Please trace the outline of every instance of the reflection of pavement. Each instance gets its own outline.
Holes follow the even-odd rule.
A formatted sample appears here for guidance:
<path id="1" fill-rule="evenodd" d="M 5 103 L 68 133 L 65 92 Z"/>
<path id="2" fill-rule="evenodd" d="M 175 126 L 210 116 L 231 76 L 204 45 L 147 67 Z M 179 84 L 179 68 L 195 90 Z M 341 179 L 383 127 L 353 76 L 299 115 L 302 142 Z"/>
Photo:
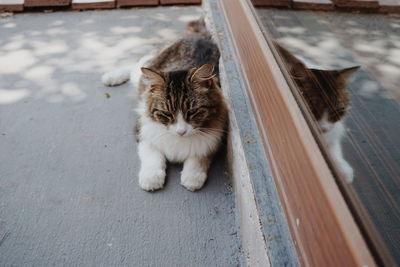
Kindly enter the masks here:
<path id="1" fill-rule="evenodd" d="M 400 102 L 400 19 L 382 15 L 376 15 L 326 12 L 292 11 L 276 11 L 273 20 L 269 21 L 269 25 L 275 25 L 273 32 L 274 36 L 278 37 L 279 41 L 295 53 L 304 57 L 315 64 L 327 69 L 352 65 L 355 61 L 350 54 L 357 58 L 356 62 L 361 65 L 394 97 Z M 260 12 L 261 17 L 269 16 L 270 11 Z M 345 49 L 337 49 L 343 46 L 350 49 L 351 53 Z"/>
<path id="2" fill-rule="evenodd" d="M 100 78 L 103 72 L 134 61 L 150 51 L 154 45 L 176 38 L 183 29 L 186 21 L 200 16 L 200 9 L 194 7 L 182 8 L 172 7 L 131 10 L 119 10 L 95 12 L 59 12 L 48 14 L 22 14 L 0 20 L 0 261 L 2 266 L 54 266 L 236 266 L 238 248 L 233 210 L 234 202 L 228 179 L 224 174 L 223 158 L 219 157 L 211 169 L 209 180 L 204 189 L 195 193 L 189 192 L 179 185 L 180 166 L 171 166 L 166 189 L 156 193 L 143 192 L 137 184 L 138 161 L 133 133 L 135 118 L 132 91 L 128 85 L 108 89 L 101 85 Z"/>
<path id="3" fill-rule="evenodd" d="M 400 98 L 400 21 L 386 16 L 366 15 L 338 13 L 324 13 L 259 9 L 259 13 L 263 22 L 268 24 L 272 35 L 295 54 L 314 64 L 326 69 L 347 67 L 361 64 L 362 69 L 355 74 L 349 86 L 352 104 L 347 116 L 346 123 L 348 134 L 343 143 L 345 157 L 353 167 L 355 172 L 354 188 L 364 204 L 385 241 L 394 255 L 400 260 L 400 116 L 400 107 L 393 97 Z"/>

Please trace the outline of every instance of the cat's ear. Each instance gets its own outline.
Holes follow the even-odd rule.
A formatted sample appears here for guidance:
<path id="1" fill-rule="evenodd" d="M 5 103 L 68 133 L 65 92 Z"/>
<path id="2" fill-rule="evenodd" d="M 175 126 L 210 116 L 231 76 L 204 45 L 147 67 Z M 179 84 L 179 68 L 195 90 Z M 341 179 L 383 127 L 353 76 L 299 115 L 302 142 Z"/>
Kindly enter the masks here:
<path id="1" fill-rule="evenodd" d="M 352 67 L 339 70 L 337 70 L 338 75 L 345 80 L 346 80 L 354 73 L 360 69 L 360 66 L 356 66 Z"/>
<path id="2" fill-rule="evenodd" d="M 155 71 L 151 69 L 142 67 L 141 70 L 143 74 L 143 81 L 147 84 L 156 85 L 162 86 L 165 82 L 164 78 L 162 74 Z"/>
<path id="3" fill-rule="evenodd" d="M 196 69 L 195 69 L 190 78 L 191 83 L 192 82 L 197 82 L 212 79 L 214 76 L 213 72 L 214 70 L 214 65 L 212 64 L 205 64 L 200 67 Z"/>
<path id="4" fill-rule="evenodd" d="M 210 88 L 213 84 L 213 78 L 215 77 L 214 70 L 214 65 L 212 64 L 205 64 L 200 67 L 196 69 L 193 69 L 192 73 L 189 79 L 190 82 L 196 84 L 200 85 L 202 87 Z"/>
<path id="5" fill-rule="evenodd" d="M 309 73 L 308 69 L 304 63 L 298 59 L 290 52 L 282 46 L 280 45 L 276 42 L 274 42 L 274 44 L 277 49 L 285 64 L 287 65 L 289 73 L 295 78 L 303 78 L 308 77 Z"/>

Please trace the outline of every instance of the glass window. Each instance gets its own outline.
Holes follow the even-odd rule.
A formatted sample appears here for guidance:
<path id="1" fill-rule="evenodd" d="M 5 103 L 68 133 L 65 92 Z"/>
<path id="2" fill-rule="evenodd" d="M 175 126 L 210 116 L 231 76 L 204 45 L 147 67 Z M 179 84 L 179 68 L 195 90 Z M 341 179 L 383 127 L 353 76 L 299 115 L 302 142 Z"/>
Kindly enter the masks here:
<path id="1" fill-rule="evenodd" d="M 400 265 L 400 72 L 400 18 L 386 15 L 304 11 L 285 9 L 273 9 L 256 7 L 257 16 L 266 34 L 271 37 L 285 69 L 289 74 L 295 95 L 304 108 L 303 113 L 310 119 L 310 125 L 337 178 L 337 181 L 367 238 L 381 257 L 387 257 L 388 253 Z"/>

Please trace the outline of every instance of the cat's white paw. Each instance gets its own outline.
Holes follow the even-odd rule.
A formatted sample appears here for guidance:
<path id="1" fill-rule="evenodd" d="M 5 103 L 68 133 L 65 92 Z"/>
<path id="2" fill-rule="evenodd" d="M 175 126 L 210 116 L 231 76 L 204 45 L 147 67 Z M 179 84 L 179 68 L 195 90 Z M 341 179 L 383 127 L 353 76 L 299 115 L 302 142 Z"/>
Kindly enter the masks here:
<path id="1" fill-rule="evenodd" d="M 154 191 L 162 188 L 164 184 L 165 178 L 165 170 L 159 169 L 148 169 L 144 170 L 141 170 L 139 174 L 139 184 L 141 188 L 147 191 Z"/>
<path id="2" fill-rule="evenodd" d="M 352 183 L 354 179 L 354 172 L 352 167 L 345 161 L 343 161 L 340 167 L 344 177 L 347 183 Z"/>
<path id="3" fill-rule="evenodd" d="M 181 185 L 182 185 L 187 189 L 191 191 L 194 191 L 202 188 L 207 178 L 207 174 L 205 172 L 187 171 L 186 172 L 184 171 L 181 176 Z"/>
<path id="4" fill-rule="evenodd" d="M 347 163 L 342 165 L 342 169 L 344 177 L 345 178 L 347 183 L 351 184 L 353 182 L 354 178 L 354 172 L 352 167 L 346 162 Z"/>
<path id="5" fill-rule="evenodd" d="M 129 76 L 130 74 L 129 69 L 123 68 L 113 71 L 103 74 L 102 79 L 102 83 L 107 86 L 116 86 L 124 83 L 129 80 Z"/>

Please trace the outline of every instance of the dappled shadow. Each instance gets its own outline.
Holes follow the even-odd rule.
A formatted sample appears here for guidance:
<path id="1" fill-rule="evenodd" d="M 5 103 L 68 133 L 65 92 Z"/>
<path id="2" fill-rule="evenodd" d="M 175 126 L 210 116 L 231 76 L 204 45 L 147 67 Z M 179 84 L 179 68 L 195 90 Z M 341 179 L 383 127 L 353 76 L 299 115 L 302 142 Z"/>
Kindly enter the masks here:
<path id="1" fill-rule="evenodd" d="M 131 97 L 132 85 L 126 84 L 112 88 L 103 86 L 100 80 L 103 73 L 121 66 L 134 64 L 139 58 L 179 37 L 184 30 L 186 22 L 200 17 L 200 7 L 166 7 L 147 9 L 23 14 L 0 20 L 0 240 L 1 245 L 0 260 L 2 266 L 22 266 L 28 264 L 36 266 L 154 266 L 203 265 L 236 266 L 238 246 L 235 232 L 234 203 L 232 192 L 225 186 L 231 182 L 223 172 L 223 158 L 217 158 L 210 170 L 209 181 L 203 190 L 193 194 L 178 184 L 181 169 L 173 165 L 169 170 L 169 182 L 166 189 L 154 194 L 143 191 L 138 185 L 139 159 L 137 155 L 133 129 L 137 115 L 134 111 L 135 101 Z M 9 233 L 3 241 L 4 233 Z"/>
<path id="2" fill-rule="evenodd" d="M 91 76 L 93 80 L 93 87 L 98 87 L 101 74 L 122 65 L 132 65 L 139 57 L 176 39 L 182 32 L 186 22 L 198 18 L 200 13 L 189 15 L 182 12 L 182 8 L 171 7 L 168 14 L 162 12 L 162 8 L 154 9 L 141 9 L 139 13 L 131 10 L 119 10 L 114 16 L 106 15 L 114 11 L 60 12 L 48 14 L 23 14 L 0 19 L 1 36 L 0 41 L 0 74 L 2 78 L 0 82 L 0 104 L 14 103 L 29 96 L 36 98 L 44 99 L 49 102 L 72 101 L 81 101 L 88 97 L 90 88 L 84 88 L 81 81 Z M 98 80 L 93 79 L 95 73 Z"/>
<path id="3" fill-rule="evenodd" d="M 355 62 L 351 59 L 346 51 L 338 50 L 340 43 L 334 33 L 325 30 L 323 25 L 315 21 L 316 17 L 314 13 L 310 12 L 302 12 L 303 16 L 297 16 L 295 12 L 282 10 L 278 12 L 275 10 L 260 10 L 259 11 L 260 17 L 272 33 L 274 38 L 286 47 L 297 56 L 299 56 L 311 67 L 317 67 L 323 69 L 330 69 L 343 67 L 354 66 Z M 306 17 L 310 17 L 309 21 Z"/>
<path id="4" fill-rule="evenodd" d="M 344 68 L 356 65 L 360 65 L 367 70 L 386 90 L 377 91 L 378 86 L 367 83 L 363 86 L 359 86 L 359 93 L 365 97 L 373 97 L 373 92 L 379 94 L 383 97 L 400 99 L 400 91 L 398 86 L 400 82 L 400 19 L 381 15 L 357 14 L 357 16 L 347 13 L 296 11 L 281 11 L 261 9 L 258 16 L 267 24 L 274 37 L 307 63 L 309 67 L 324 69 Z M 344 46 L 348 49 L 340 49 Z"/>
<path id="5" fill-rule="evenodd" d="M 399 88 L 400 80 L 400 19 L 386 16 L 374 16 L 358 14 L 355 20 L 354 15 L 348 14 L 339 14 L 335 16 L 331 14 L 322 15 L 328 23 L 335 26 L 331 28 L 339 37 L 345 45 L 347 47 L 352 50 L 358 61 L 372 74 L 374 78 L 378 80 L 381 85 L 387 89 L 390 95 L 400 102 L 400 92 Z"/>

